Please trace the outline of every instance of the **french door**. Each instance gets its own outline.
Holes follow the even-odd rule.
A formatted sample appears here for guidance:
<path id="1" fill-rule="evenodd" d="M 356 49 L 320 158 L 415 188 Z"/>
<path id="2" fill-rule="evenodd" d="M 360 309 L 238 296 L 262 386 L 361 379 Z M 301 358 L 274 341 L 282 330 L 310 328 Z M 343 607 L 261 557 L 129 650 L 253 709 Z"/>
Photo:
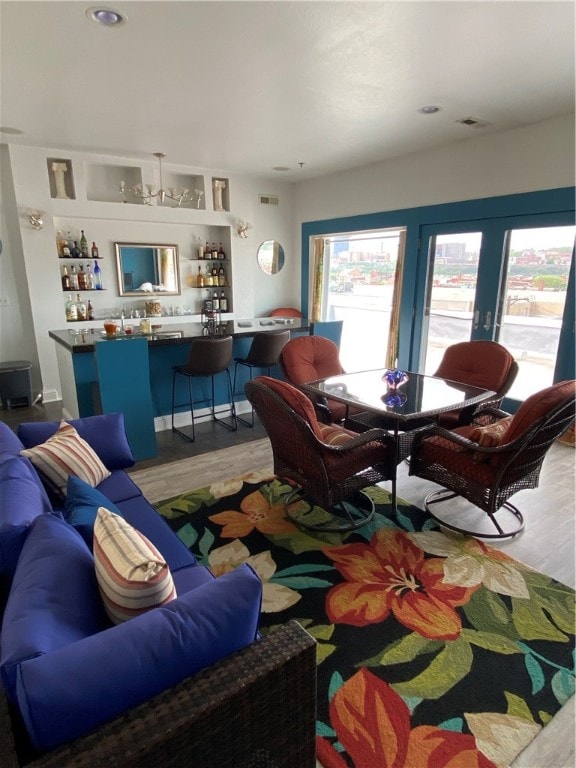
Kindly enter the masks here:
<path id="1" fill-rule="evenodd" d="M 468 339 L 491 339 L 500 342 L 511 351 L 519 365 L 519 374 L 508 396 L 512 401 L 519 401 L 559 379 L 573 376 L 574 356 L 574 249 L 576 228 L 572 217 L 548 214 L 456 223 L 422 227 L 418 271 L 413 358 L 419 371 L 434 373 L 447 346 Z"/>

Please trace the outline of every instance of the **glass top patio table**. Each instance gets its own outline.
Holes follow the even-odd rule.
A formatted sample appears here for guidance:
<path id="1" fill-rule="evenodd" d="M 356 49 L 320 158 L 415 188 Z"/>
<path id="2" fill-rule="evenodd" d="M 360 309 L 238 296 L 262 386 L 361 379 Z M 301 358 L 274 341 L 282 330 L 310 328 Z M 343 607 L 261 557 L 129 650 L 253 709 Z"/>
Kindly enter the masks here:
<path id="1" fill-rule="evenodd" d="M 333 376 L 306 384 L 301 387 L 314 395 L 321 395 L 341 402 L 360 410 L 364 410 L 388 419 L 401 428 L 404 422 L 414 421 L 437 415 L 441 413 L 476 405 L 491 399 L 495 396 L 495 392 L 442 378 L 417 373 L 407 372 L 408 380 L 395 389 L 390 389 L 383 377 L 388 369 L 377 369 Z"/>

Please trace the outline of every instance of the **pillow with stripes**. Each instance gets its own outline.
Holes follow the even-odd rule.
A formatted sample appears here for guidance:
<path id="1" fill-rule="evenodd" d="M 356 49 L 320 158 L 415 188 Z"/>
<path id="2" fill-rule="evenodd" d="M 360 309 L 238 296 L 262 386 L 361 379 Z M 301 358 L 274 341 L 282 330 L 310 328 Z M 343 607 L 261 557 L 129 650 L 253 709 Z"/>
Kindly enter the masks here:
<path id="1" fill-rule="evenodd" d="M 67 490 L 68 476 L 73 475 L 80 478 L 93 487 L 98 485 L 111 474 L 96 453 L 71 424 L 62 421 L 57 430 L 50 438 L 43 443 L 30 448 L 23 449 L 20 453 L 29 459 L 39 472 L 43 474 L 57 489 L 64 496 Z"/>
<path id="2" fill-rule="evenodd" d="M 160 553 L 149 540 L 122 517 L 100 506 L 97 513 L 93 537 L 93 551 L 96 576 L 107 614 L 114 624 L 119 624 L 176 598 L 176 590 L 169 567 Z"/>

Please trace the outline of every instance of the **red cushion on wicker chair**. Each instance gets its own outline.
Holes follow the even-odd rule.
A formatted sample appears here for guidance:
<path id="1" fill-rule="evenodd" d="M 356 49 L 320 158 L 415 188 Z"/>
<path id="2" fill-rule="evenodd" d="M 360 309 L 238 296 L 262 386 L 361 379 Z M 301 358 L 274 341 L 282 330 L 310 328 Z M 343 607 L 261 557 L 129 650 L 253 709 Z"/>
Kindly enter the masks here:
<path id="1" fill-rule="evenodd" d="M 301 336 L 293 339 L 282 349 L 282 360 L 292 382 L 298 385 L 339 374 L 343 372 L 339 357 L 339 353 L 337 345 L 329 339 L 318 336 Z"/>
<path id="2" fill-rule="evenodd" d="M 576 397 L 576 383 L 573 379 L 555 384 L 528 397 L 520 407 L 513 419 L 505 436 L 505 441 L 509 443 L 524 433 L 537 421 L 548 414 L 563 402 L 571 395 Z"/>
<path id="3" fill-rule="evenodd" d="M 434 375 L 498 392 L 504 386 L 514 362 L 514 358 L 506 348 L 496 342 L 479 340 L 457 343 L 447 348 L 438 369 Z"/>
<path id="4" fill-rule="evenodd" d="M 314 433 L 318 439 L 322 440 L 322 435 L 313 404 L 309 398 L 302 392 L 286 382 L 266 376 L 260 376 L 255 378 L 256 381 L 268 387 L 279 396 L 302 418 L 309 423 Z"/>
<path id="5" fill-rule="evenodd" d="M 352 439 L 357 437 L 357 433 L 341 427 L 319 423 L 318 425 L 322 436 L 321 439 L 326 445 L 335 446 L 344 445 Z"/>
<path id="6" fill-rule="evenodd" d="M 512 416 L 507 416 L 491 424 L 473 427 L 468 437 L 475 442 L 484 447 L 496 447 L 502 443 L 505 436 L 514 417 Z"/>
<path id="7" fill-rule="evenodd" d="M 472 478 L 475 482 L 489 486 L 493 481 L 494 471 L 490 464 L 485 463 L 481 453 L 469 449 L 440 436 L 436 435 L 422 441 L 421 458 L 428 463 L 436 462 L 451 471 L 459 475 Z M 464 437 L 470 439 L 471 426 L 464 426 L 452 431 Z"/>

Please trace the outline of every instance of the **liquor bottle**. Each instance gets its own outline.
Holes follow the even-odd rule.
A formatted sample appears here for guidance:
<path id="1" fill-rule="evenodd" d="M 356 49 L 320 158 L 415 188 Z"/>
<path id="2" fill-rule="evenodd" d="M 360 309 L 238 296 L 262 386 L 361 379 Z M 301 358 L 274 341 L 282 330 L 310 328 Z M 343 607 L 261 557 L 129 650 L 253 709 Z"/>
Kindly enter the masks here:
<path id="1" fill-rule="evenodd" d="M 94 320 L 94 309 L 92 304 L 90 300 L 88 300 L 87 307 L 87 311 L 88 315 L 87 319 L 90 320 Z"/>
<path id="2" fill-rule="evenodd" d="M 211 258 L 213 259 L 217 259 L 218 257 L 218 250 L 215 243 L 213 241 L 211 251 Z"/>
<path id="3" fill-rule="evenodd" d="M 85 321 L 87 318 L 87 313 L 86 306 L 81 299 L 80 294 L 77 294 L 76 306 L 77 318 L 80 321 Z"/>
<path id="4" fill-rule="evenodd" d="M 220 241 L 218 251 L 218 258 L 220 259 L 224 259 L 226 258 L 222 243 Z"/>
<path id="5" fill-rule="evenodd" d="M 67 245 L 66 240 L 63 234 L 62 230 L 57 230 L 56 240 L 57 246 L 57 252 L 59 257 L 62 258 L 66 256 L 64 249 Z"/>
<path id="6" fill-rule="evenodd" d="M 204 246 L 201 239 L 199 238 L 198 237 L 199 243 L 197 247 L 197 257 L 200 261 L 204 259 Z"/>
<path id="7" fill-rule="evenodd" d="M 73 241 L 73 246 L 71 249 L 71 256 L 74 258 L 80 258 L 81 254 L 81 252 L 77 241 Z"/>
<path id="8" fill-rule="evenodd" d="M 211 249 L 208 241 L 207 240 L 204 249 L 204 259 L 209 259 L 211 255 Z"/>
<path id="9" fill-rule="evenodd" d="M 76 306 L 72 299 L 72 295 L 69 293 L 65 308 L 66 320 L 70 322 L 77 320 L 77 311 Z"/>
<path id="10" fill-rule="evenodd" d="M 103 290 L 101 274 L 101 269 L 96 260 L 94 263 L 94 284 L 96 290 Z"/>
<path id="11" fill-rule="evenodd" d="M 64 266 L 62 272 L 61 278 L 62 284 L 62 290 L 65 291 L 69 291 L 71 287 L 70 282 L 70 278 L 68 274 L 68 271 L 66 266 Z"/>
<path id="12" fill-rule="evenodd" d="M 90 264 L 86 264 L 86 276 L 87 290 L 94 290 L 95 288 L 94 274 L 93 273 Z"/>
<path id="13" fill-rule="evenodd" d="M 91 255 L 93 259 L 97 259 L 99 256 L 99 252 L 95 242 L 93 242 L 92 245 L 91 251 Z"/>
<path id="14" fill-rule="evenodd" d="M 212 302 L 212 306 L 215 311 L 219 311 L 220 309 L 220 304 L 218 295 L 216 291 L 214 291 Z"/>
<path id="15" fill-rule="evenodd" d="M 209 263 L 208 265 L 207 263 L 204 279 L 204 286 L 206 287 L 210 287 L 213 285 L 212 278 L 212 274 Z"/>
<path id="16" fill-rule="evenodd" d="M 76 272 L 76 268 L 73 263 L 70 267 L 70 286 L 71 290 L 79 290 L 79 286 L 78 277 Z"/>
<path id="17" fill-rule="evenodd" d="M 212 264 L 211 272 L 213 280 L 213 285 L 218 285 L 218 269 L 216 263 Z"/>
<path id="18" fill-rule="evenodd" d="M 86 275 L 84 271 L 83 265 L 80 265 L 78 275 L 78 290 L 87 290 L 87 282 Z"/>
<path id="19" fill-rule="evenodd" d="M 84 230 L 81 230 L 80 246 L 81 256 L 84 258 L 89 256 L 88 242 L 85 235 Z"/>
<path id="20" fill-rule="evenodd" d="M 226 276 L 223 264 L 224 263 L 220 262 L 220 266 L 218 272 L 218 283 L 219 287 L 225 287 L 226 285 Z"/>
<path id="21" fill-rule="evenodd" d="M 66 242 L 71 256 L 72 254 L 72 250 L 74 246 L 74 241 L 72 233 L 69 229 L 66 233 Z"/>
<path id="22" fill-rule="evenodd" d="M 204 286 L 204 277 L 200 266 L 198 266 L 198 274 L 196 282 L 196 284 L 198 288 L 203 288 Z"/>
<path id="23" fill-rule="evenodd" d="M 226 296 L 225 295 L 224 291 L 221 291 L 219 303 L 220 303 L 220 311 L 224 313 L 229 311 L 228 310 L 228 301 Z"/>

